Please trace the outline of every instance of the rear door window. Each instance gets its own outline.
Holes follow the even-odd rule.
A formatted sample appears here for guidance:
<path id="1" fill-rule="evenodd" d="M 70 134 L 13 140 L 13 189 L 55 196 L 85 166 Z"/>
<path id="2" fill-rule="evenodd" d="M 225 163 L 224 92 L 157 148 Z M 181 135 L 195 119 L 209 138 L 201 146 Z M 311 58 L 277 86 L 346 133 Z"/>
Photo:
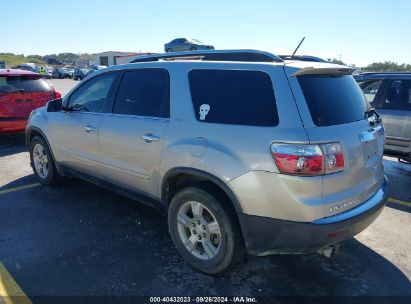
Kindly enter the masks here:
<path id="1" fill-rule="evenodd" d="M 215 123 L 239 125 L 264 126 L 273 126 L 277 125 L 279 121 L 275 97 L 272 82 L 270 76 L 264 72 L 258 71 L 232 70 L 203 70 L 192 70 L 189 74 L 189 80 L 192 99 L 194 109 L 197 120 L 207 123 Z"/>
<path id="2" fill-rule="evenodd" d="M 167 70 L 161 69 L 138 69 L 140 70 L 129 71 L 125 72 L 119 87 L 114 106 L 113 113 L 119 114 L 168 118 L 170 115 L 170 108 L 169 75 Z"/>
<path id="3" fill-rule="evenodd" d="M 42 79 L 37 76 L 8 76 L 4 77 L 0 76 L 0 93 L 7 93 L 12 92 L 18 90 L 23 90 L 26 92 L 47 92 L 53 89 L 46 81 Z"/>
<path id="4" fill-rule="evenodd" d="M 393 80 L 391 83 L 386 96 L 383 106 L 384 109 L 394 109 L 407 110 L 411 110 L 411 80 Z"/>
<path id="5" fill-rule="evenodd" d="M 365 113 L 368 107 L 362 91 L 354 79 L 351 75 L 338 76 L 324 75 L 306 75 L 304 76 L 299 76 L 298 79 L 308 106 L 314 124 L 318 126 L 328 126 L 348 123 L 361 120 L 365 118 Z"/>

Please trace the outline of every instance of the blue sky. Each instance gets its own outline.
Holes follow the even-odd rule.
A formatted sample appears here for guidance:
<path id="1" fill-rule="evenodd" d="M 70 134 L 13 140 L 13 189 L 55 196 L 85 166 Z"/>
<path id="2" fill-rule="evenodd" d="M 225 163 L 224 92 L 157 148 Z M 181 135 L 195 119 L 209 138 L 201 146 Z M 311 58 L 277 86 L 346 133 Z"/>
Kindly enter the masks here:
<path id="1" fill-rule="evenodd" d="M 214 45 L 217 49 L 248 48 L 260 49 L 276 53 L 291 53 L 302 37 L 307 37 L 298 53 L 314 55 L 326 58 L 331 57 L 340 58 L 344 61 L 362 66 L 372 62 L 389 60 L 401 63 L 411 63 L 411 0 L 374 1 L 368 0 L 313 0 L 309 1 L 297 0 L 292 1 L 256 0 L 242 1 L 206 0 L 200 1 L 118 0 L 114 1 L 106 0 L 0 0 L 0 11 L 2 23 L 0 30 L 0 52 L 10 52 L 22 54 L 46 54 L 63 52 L 92 53 L 110 50 L 121 51 L 140 51 L 162 52 L 164 43 L 176 37 L 192 37 Z"/>

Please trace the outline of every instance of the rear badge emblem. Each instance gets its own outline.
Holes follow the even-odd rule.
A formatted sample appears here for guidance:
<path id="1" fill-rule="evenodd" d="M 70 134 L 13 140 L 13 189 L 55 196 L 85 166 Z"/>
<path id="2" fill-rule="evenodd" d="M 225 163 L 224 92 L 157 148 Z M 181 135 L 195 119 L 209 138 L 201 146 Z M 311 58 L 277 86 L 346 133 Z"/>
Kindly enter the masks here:
<path id="1" fill-rule="evenodd" d="M 338 204 L 329 208 L 330 213 L 331 212 L 334 212 L 343 209 L 345 209 L 352 206 L 356 204 L 358 202 L 355 200 L 350 200 L 343 203 Z"/>

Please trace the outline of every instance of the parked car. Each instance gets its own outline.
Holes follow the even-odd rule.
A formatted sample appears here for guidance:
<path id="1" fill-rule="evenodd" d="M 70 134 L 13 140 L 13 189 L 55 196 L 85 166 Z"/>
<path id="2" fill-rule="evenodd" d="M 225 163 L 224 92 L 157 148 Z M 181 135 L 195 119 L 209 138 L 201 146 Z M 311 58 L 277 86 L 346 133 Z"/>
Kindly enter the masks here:
<path id="1" fill-rule="evenodd" d="M 335 64 L 297 61 L 286 63 L 277 56 L 263 51 L 205 51 L 202 60 L 166 61 L 184 54 L 143 55 L 130 64 L 115 66 L 95 72 L 72 89 L 63 99 L 50 102 L 47 108 L 37 109 L 31 116 L 26 134 L 33 170 L 39 181 L 47 185 L 54 184 L 71 174 L 165 210 L 170 234 L 177 251 L 194 268 L 207 273 L 222 272 L 241 259 L 245 252 L 255 255 L 319 252 L 328 256 L 338 247 L 338 243 L 355 235 L 370 225 L 384 207 L 387 196 L 387 184 L 382 165 L 384 130 L 375 112 L 367 106 L 360 89 L 351 74 L 352 69 Z"/>
<path id="2" fill-rule="evenodd" d="M 71 75 L 73 77 L 75 69 L 76 68 L 70 67 L 66 67 L 67 70 Z"/>
<path id="3" fill-rule="evenodd" d="M 93 65 L 91 69 L 90 69 L 85 73 L 84 78 L 88 77 L 91 74 L 99 70 L 107 68 L 107 66 L 98 65 L 97 67 L 97 65 Z"/>
<path id="4" fill-rule="evenodd" d="M 89 71 L 88 69 L 75 69 L 75 70 L 73 74 L 73 80 L 83 80 L 81 79 L 85 78 Z"/>
<path id="5" fill-rule="evenodd" d="M 53 78 L 63 79 L 66 78 L 72 78 L 73 75 L 68 69 L 64 68 L 55 68 L 52 74 Z"/>
<path id="6" fill-rule="evenodd" d="M 34 63 L 22 63 L 19 65 L 19 69 L 28 71 L 35 72 L 36 68 L 36 67 Z"/>
<path id="7" fill-rule="evenodd" d="M 177 38 L 164 45 L 164 48 L 166 52 L 186 51 L 203 50 L 213 50 L 214 46 L 210 45 L 206 45 L 204 44 L 200 41 L 196 39 L 181 38 Z"/>
<path id="8" fill-rule="evenodd" d="M 411 73 L 364 73 L 355 76 L 367 100 L 378 112 L 382 117 L 386 131 L 386 138 L 385 153 L 397 157 L 401 160 L 411 162 Z"/>
<path id="9" fill-rule="evenodd" d="M 45 67 L 46 74 L 45 72 L 44 78 L 49 79 L 51 79 L 53 76 L 53 68 L 49 67 Z"/>
<path id="10" fill-rule="evenodd" d="M 98 70 L 103 69 L 108 67 L 104 65 L 93 65 L 92 68 L 92 70 Z"/>
<path id="11" fill-rule="evenodd" d="M 31 72 L 22 70 L 0 69 L 0 135 L 12 133 L 23 132 L 26 126 L 27 120 L 32 110 L 45 105 L 49 100 L 61 97 L 61 94 L 52 87 L 43 79 L 41 79 L 41 75 Z"/>

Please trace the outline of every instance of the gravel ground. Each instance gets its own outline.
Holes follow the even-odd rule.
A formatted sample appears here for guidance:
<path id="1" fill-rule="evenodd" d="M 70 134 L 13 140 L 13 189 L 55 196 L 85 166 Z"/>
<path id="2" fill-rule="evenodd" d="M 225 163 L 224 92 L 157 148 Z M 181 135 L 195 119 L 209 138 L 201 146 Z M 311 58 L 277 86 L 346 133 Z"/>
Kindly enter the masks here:
<path id="1" fill-rule="evenodd" d="M 52 86 L 64 96 L 67 92 L 77 84 L 79 83 L 79 81 L 75 81 L 71 79 L 51 79 L 47 80 Z"/>

